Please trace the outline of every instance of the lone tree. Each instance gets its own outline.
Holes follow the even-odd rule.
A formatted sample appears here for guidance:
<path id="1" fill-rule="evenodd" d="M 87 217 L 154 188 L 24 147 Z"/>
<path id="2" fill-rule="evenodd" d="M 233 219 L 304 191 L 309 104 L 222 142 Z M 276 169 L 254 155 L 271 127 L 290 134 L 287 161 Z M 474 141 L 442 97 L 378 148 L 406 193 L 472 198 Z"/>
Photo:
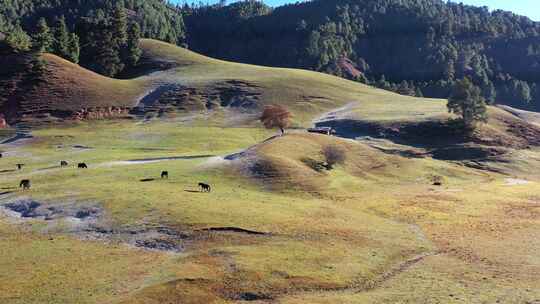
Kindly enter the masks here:
<path id="1" fill-rule="evenodd" d="M 487 108 L 485 99 L 482 97 L 480 88 L 474 85 L 469 78 L 464 78 L 461 80 L 457 81 L 449 98 L 447 106 L 449 112 L 461 116 L 461 119 L 466 130 L 470 131 L 475 129 L 478 122 L 487 122 Z"/>
<path id="2" fill-rule="evenodd" d="M 267 129 L 277 128 L 281 129 L 282 135 L 285 133 L 285 128 L 289 127 L 291 122 L 292 115 L 285 106 L 278 105 L 269 105 L 265 106 L 264 110 L 260 118 L 260 120 Z"/>
<path id="3" fill-rule="evenodd" d="M 322 153 L 324 157 L 326 162 L 325 166 L 327 170 L 332 170 L 335 165 L 338 164 L 343 164 L 346 159 L 346 155 L 344 150 L 338 146 L 334 145 L 330 145 L 323 148 Z"/>

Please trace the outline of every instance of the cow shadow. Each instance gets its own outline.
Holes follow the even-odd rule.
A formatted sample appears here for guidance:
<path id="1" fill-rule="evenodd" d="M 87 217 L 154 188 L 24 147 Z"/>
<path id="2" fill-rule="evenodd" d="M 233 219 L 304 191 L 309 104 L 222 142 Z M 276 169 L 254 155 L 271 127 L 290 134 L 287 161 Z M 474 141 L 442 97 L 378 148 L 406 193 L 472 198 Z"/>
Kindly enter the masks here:
<path id="1" fill-rule="evenodd" d="M 186 192 L 193 193 L 204 193 L 202 191 L 196 190 L 189 190 L 185 189 L 184 191 Z"/>

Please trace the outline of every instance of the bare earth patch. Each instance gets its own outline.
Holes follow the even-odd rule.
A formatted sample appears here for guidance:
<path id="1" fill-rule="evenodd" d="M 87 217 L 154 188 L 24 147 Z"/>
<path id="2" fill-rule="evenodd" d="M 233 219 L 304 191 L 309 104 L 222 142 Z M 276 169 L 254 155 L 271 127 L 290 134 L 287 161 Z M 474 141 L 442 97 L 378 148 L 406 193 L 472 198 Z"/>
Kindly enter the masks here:
<path id="1" fill-rule="evenodd" d="M 508 179 L 505 179 L 505 185 L 508 186 L 525 185 L 530 183 L 531 182 L 523 179 L 510 178 L 506 178 Z"/>

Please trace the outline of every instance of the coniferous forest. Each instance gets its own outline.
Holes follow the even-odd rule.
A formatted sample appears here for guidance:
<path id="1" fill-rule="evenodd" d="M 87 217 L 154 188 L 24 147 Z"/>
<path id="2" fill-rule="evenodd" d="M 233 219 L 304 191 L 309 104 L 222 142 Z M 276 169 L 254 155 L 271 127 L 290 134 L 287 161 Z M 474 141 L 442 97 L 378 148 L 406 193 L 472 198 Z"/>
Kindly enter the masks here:
<path id="1" fill-rule="evenodd" d="M 481 89 L 481 93 L 488 102 L 507 104 L 524 109 L 540 111 L 540 24 L 525 17 L 502 11 L 490 11 L 485 7 L 476 7 L 438 0 L 317 0 L 272 8 L 259 1 L 251 0 L 227 4 L 223 1 L 215 5 L 192 4 L 174 5 L 158 0 L 91 0 L 87 1 L 51 0 L 2 0 L 0 7 L 0 32 L 6 33 L 6 41 L 14 52 L 51 52 L 107 76 L 118 76 L 128 67 L 136 65 L 141 55 L 137 42 L 140 37 L 154 38 L 184 46 L 206 55 L 222 59 L 262 65 L 310 69 L 340 76 L 407 95 L 447 98 L 457 80 L 467 76 Z"/>

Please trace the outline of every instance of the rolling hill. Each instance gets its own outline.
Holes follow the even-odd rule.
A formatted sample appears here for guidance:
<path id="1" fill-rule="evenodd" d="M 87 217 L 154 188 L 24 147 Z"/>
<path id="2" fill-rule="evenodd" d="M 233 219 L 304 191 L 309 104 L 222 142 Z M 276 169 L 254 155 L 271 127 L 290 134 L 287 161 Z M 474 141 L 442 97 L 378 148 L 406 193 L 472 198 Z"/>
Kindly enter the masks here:
<path id="1" fill-rule="evenodd" d="M 206 303 L 348 303 L 534 303 L 540 296 L 538 241 L 540 217 L 537 194 L 540 188 L 540 127 L 533 125 L 534 117 L 513 110 L 489 107 L 489 120 L 468 137 L 454 130 L 444 100 L 404 96 L 325 74 L 301 70 L 264 67 L 216 60 L 164 42 L 142 39 L 143 58 L 137 69 L 128 70 L 121 80 L 103 77 L 55 56 L 2 58 L 2 64 L 15 72 L 16 77 L 6 78 L 10 93 L 1 108 L 11 121 L 35 122 L 41 125 L 31 130 L 33 138 L 2 144 L 0 179 L 0 302 L 12 304 L 45 303 Z M 294 113 L 294 127 L 282 137 L 253 123 L 263 104 L 282 103 Z M 99 115 L 77 116 L 77 112 L 103 113 L 112 107 L 149 118 L 163 116 L 172 119 L 103 119 Z M 329 170 L 323 152 L 330 148 L 342 150 L 344 159 Z M 338 136 L 310 134 L 299 128 L 314 125 L 335 127 Z M 21 179 L 31 179 L 32 189 L 24 190 L 18 188 Z M 198 182 L 210 183 L 213 192 L 199 192 Z M 78 123 L 48 124 L 44 121 L 74 121 Z M 76 168 L 81 161 L 88 165 L 86 170 Z M 159 178 L 162 171 L 170 173 L 167 179 Z"/>
<path id="2" fill-rule="evenodd" d="M 143 59 L 139 68 L 128 73 L 123 81 L 104 77 L 50 54 L 39 57 L 44 67 L 42 71 L 34 72 L 35 61 L 16 55 L 16 60 L 12 57 L 5 57 L 1 62 L 8 67 L 2 79 L 12 81 L 14 94 L 4 94 L 0 110 L 7 115 L 8 121 L 15 122 L 24 117 L 48 115 L 59 118 L 68 118 L 81 109 L 144 106 L 144 110 L 165 113 L 173 111 L 197 111 L 221 108 L 232 108 L 249 111 L 259 109 L 265 104 L 286 104 L 296 114 L 298 123 L 305 123 L 319 114 L 352 102 L 361 101 L 366 105 L 390 102 L 395 105 L 415 102 L 442 113 L 444 109 L 443 101 L 416 98 L 399 95 L 333 76 L 304 70 L 265 67 L 215 60 L 176 46 L 154 40 L 142 40 Z"/>
<path id="3" fill-rule="evenodd" d="M 40 122 L 53 120 L 94 119 L 110 116 L 125 116 L 128 112 L 149 118 L 160 116 L 172 116 L 193 113 L 221 113 L 217 119 L 235 125 L 252 124 L 265 104 L 283 104 L 294 113 L 294 127 L 307 127 L 313 125 L 330 126 L 336 129 L 340 136 L 354 138 L 361 136 L 392 138 L 403 143 L 416 145 L 429 150 L 448 149 L 448 145 L 463 145 L 470 142 L 486 146 L 521 148 L 538 144 L 539 128 L 506 110 L 490 107 L 490 122 L 477 130 L 472 137 L 464 138 L 447 123 L 448 117 L 445 100 L 404 96 L 326 74 L 304 70 L 266 67 L 235 63 L 213 59 L 167 43 L 145 39 L 140 42 L 143 53 L 140 66 L 129 71 L 122 80 L 101 76 L 51 54 L 44 54 L 36 61 L 27 56 L 17 56 L 18 60 L 2 59 L 7 67 L 15 71 L 23 69 L 18 78 L 11 78 L 15 88 L 5 95 L 1 109 L 7 116 L 9 122 L 25 121 Z M 461 150 L 441 153 L 460 154 Z"/>

